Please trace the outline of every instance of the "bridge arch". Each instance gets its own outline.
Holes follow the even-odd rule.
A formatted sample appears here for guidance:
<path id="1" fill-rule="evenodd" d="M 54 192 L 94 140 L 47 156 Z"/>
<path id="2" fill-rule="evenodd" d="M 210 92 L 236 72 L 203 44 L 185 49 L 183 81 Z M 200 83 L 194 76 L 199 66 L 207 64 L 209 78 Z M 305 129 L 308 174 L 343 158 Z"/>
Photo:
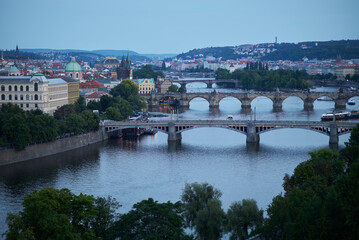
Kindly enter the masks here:
<path id="1" fill-rule="evenodd" d="M 330 136 L 330 127 L 309 127 L 293 126 L 280 126 L 282 127 L 277 127 L 269 128 L 262 130 L 257 130 L 259 134 L 265 133 L 271 131 L 283 129 L 302 129 L 316 132 L 322 134 L 327 135 L 325 136 Z M 352 131 L 350 130 L 343 129 L 337 133 L 338 135 L 338 136 L 350 133 Z M 257 128 L 260 128 L 260 126 L 257 126 Z"/>
<path id="2" fill-rule="evenodd" d="M 224 96 L 220 98 L 219 98 L 218 102 L 218 106 L 220 106 L 222 110 L 223 109 L 231 110 L 231 112 L 235 111 L 240 109 L 242 104 L 241 100 L 237 96 L 233 96 L 229 95 L 228 96 Z M 228 105 L 229 104 L 231 105 Z"/>
<path id="3" fill-rule="evenodd" d="M 247 134 L 246 131 L 247 130 L 246 126 L 244 126 L 241 128 L 237 128 L 225 126 L 221 126 L 220 125 L 216 126 L 195 126 L 187 128 L 184 128 L 180 130 L 176 131 L 176 133 L 180 133 L 191 130 L 201 128 L 219 128 L 226 129 L 232 131 L 238 132 L 245 135 Z"/>
<path id="4" fill-rule="evenodd" d="M 294 95 L 292 96 L 288 96 L 283 99 L 282 103 L 282 107 L 285 108 L 289 106 L 290 106 L 290 109 L 295 109 L 296 112 L 300 107 L 302 109 L 304 107 L 305 99 L 299 96 Z"/>

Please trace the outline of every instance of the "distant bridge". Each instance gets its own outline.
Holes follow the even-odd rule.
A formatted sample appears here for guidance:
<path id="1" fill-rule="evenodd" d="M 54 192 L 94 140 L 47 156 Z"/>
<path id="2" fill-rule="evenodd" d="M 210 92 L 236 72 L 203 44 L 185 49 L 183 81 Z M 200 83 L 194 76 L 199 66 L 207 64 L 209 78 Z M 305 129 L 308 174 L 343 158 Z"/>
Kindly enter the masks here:
<path id="1" fill-rule="evenodd" d="M 195 98 L 202 98 L 208 101 L 210 108 L 219 108 L 219 102 L 226 97 L 233 97 L 237 99 L 241 102 L 241 107 L 245 109 L 251 109 L 251 102 L 256 98 L 261 96 L 266 97 L 272 100 L 274 110 L 281 110 L 283 102 L 286 98 L 294 96 L 300 98 L 304 103 L 304 110 L 313 110 L 314 101 L 322 97 L 326 96 L 332 99 L 335 103 L 335 108 L 342 109 L 346 109 L 346 103 L 351 97 L 359 96 L 359 92 L 313 92 L 303 91 L 283 92 L 279 91 L 267 92 L 215 92 L 194 92 L 172 93 L 155 93 L 144 95 L 143 96 L 148 102 L 149 107 L 155 108 L 159 106 L 161 100 L 167 97 L 171 97 L 177 99 L 179 102 L 179 107 L 183 109 L 188 109 L 190 101 Z"/>
<path id="2" fill-rule="evenodd" d="M 117 121 L 105 120 L 102 124 L 105 130 L 109 133 L 129 128 L 143 128 L 156 130 L 168 134 L 168 142 L 177 142 L 182 140 L 181 132 L 203 127 L 217 127 L 232 130 L 246 135 L 246 143 L 259 143 L 261 133 L 284 128 L 299 128 L 318 132 L 329 136 L 329 144 L 338 144 L 338 136 L 351 132 L 352 130 L 358 123 L 352 122 L 331 122 L 309 121 L 261 121 L 231 120 L 165 120 L 157 121 L 137 122 Z"/>
<path id="3" fill-rule="evenodd" d="M 212 88 L 212 85 L 215 83 L 229 83 L 233 84 L 234 88 L 239 88 L 240 86 L 240 81 L 237 79 L 203 79 L 197 78 L 199 79 L 194 78 L 196 79 L 172 79 L 173 83 L 177 83 L 180 84 L 183 89 L 186 89 L 186 85 L 189 83 L 203 83 L 207 85 L 207 88 Z"/>

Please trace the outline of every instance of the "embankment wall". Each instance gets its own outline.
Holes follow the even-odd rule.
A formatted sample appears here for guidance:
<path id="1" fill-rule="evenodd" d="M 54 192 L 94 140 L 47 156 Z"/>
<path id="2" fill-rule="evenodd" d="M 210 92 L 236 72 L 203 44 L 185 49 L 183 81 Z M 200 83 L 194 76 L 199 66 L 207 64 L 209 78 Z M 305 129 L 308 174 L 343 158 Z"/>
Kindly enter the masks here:
<path id="1" fill-rule="evenodd" d="M 108 138 L 107 132 L 101 129 L 96 132 L 92 132 L 61 139 L 51 142 L 33 145 L 27 146 L 23 151 L 17 151 L 13 149 L 1 150 L 0 153 L 0 166 L 6 165 L 29 160 L 51 155 L 79 148 L 98 142 L 102 141 Z"/>

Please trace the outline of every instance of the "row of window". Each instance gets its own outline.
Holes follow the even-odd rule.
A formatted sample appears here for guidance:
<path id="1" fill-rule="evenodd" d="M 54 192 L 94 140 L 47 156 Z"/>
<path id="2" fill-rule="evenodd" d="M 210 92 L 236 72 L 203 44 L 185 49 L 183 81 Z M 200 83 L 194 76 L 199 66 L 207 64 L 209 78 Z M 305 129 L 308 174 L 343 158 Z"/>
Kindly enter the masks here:
<path id="1" fill-rule="evenodd" d="M 18 105 L 20 104 L 15 104 L 16 106 L 20 106 L 22 109 L 25 105 L 26 108 L 28 108 L 33 104 L 22 104 Z M 34 104 L 34 107 L 37 108 L 38 108 L 38 104 Z"/>
<path id="2" fill-rule="evenodd" d="M 8 100 L 20 100 L 24 100 L 24 95 L 19 95 L 19 99 L 17 94 L 14 95 L 14 99 L 13 98 L 11 94 L 9 95 L 8 96 Z M 36 93 L 34 96 L 31 96 L 31 100 L 41 100 L 41 94 L 39 97 Z M 1 100 L 7 100 L 5 94 L 2 94 L 1 96 Z M 27 94 L 26 96 L 26 100 L 30 100 L 30 95 Z"/>
<path id="3" fill-rule="evenodd" d="M 38 83 L 35 83 L 34 86 L 34 91 L 38 91 Z M 5 89 L 6 89 L 4 85 L 1 86 L 1 91 L 5 91 Z M 19 91 L 24 91 L 24 87 L 22 86 L 20 86 L 19 89 Z M 15 85 L 14 87 L 14 91 L 18 91 L 18 86 Z M 8 86 L 8 91 L 12 91 L 12 86 L 10 86 L 12 85 Z M 25 91 L 29 91 L 29 86 L 26 86 Z"/>

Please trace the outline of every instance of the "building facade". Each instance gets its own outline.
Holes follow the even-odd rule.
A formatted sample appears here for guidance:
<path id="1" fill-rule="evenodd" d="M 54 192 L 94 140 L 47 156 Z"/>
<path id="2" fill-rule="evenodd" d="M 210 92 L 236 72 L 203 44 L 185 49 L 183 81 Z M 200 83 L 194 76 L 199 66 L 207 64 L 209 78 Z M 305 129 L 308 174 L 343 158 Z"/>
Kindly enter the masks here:
<path id="1" fill-rule="evenodd" d="M 154 79 L 137 79 L 138 89 L 139 87 L 139 93 L 142 94 L 149 94 L 155 90 L 155 86 Z"/>
<path id="2" fill-rule="evenodd" d="M 56 79 L 48 79 L 42 75 L 36 75 L 34 76 L 10 76 L 0 77 L 0 105 L 10 103 L 18 106 L 25 110 L 32 110 L 39 109 L 46 113 L 52 115 L 55 110 L 63 105 L 68 103 L 68 88 L 67 83 L 63 80 L 58 78 Z"/>
<path id="3" fill-rule="evenodd" d="M 124 56 L 123 55 L 120 66 L 116 68 L 117 75 L 117 79 L 131 79 L 133 78 L 131 66 L 131 62 L 128 55 L 127 56 L 126 60 Z"/>
<path id="4" fill-rule="evenodd" d="M 159 93 L 164 93 L 168 92 L 168 88 L 173 84 L 172 80 L 167 78 L 161 79 L 163 78 L 158 78 L 157 83 L 157 89 Z"/>

